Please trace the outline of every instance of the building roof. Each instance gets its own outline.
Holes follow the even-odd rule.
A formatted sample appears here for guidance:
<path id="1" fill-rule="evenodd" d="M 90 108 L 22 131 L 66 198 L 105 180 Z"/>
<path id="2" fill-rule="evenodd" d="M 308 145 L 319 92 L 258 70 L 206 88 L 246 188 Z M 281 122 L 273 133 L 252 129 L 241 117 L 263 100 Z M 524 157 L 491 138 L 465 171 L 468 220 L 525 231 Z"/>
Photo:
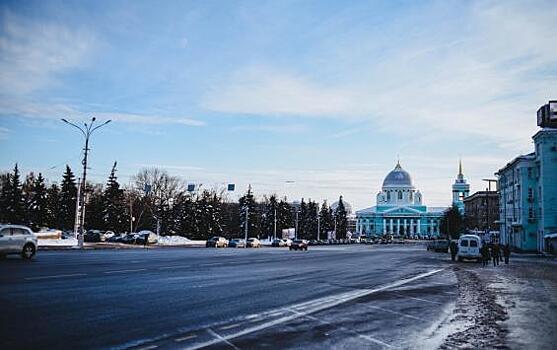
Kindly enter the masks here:
<path id="1" fill-rule="evenodd" d="M 521 161 L 531 161 L 535 160 L 535 152 L 530 153 L 525 155 L 521 155 L 515 158 L 504 166 L 504 167 L 498 170 L 495 174 L 495 175 L 499 176 L 500 174 L 516 164 Z"/>
<path id="2" fill-rule="evenodd" d="M 396 166 L 385 178 L 383 182 L 383 187 L 413 187 L 413 182 L 410 174 L 405 170 L 401 166 L 399 161 Z"/>
<path id="3" fill-rule="evenodd" d="M 499 195 L 497 191 L 478 191 L 463 199 L 464 203 L 465 202 L 471 201 L 477 198 L 485 198 L 486 196 L 493 197 L 498 197 Z"/>

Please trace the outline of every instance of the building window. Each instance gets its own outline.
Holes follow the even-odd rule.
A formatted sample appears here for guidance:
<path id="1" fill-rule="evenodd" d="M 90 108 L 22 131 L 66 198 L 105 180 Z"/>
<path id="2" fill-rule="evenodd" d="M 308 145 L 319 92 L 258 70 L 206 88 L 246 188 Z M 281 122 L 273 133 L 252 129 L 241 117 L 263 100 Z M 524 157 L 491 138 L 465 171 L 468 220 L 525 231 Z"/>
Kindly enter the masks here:
<path id="1" fill-rule="evenodd" d="M 413 201 L 413 194 L 411 191 L 409 194 L 409 200 L 412 201 Z"/>
<path id="2" fill-rule="evenodd" d="M 398 195 L 398 199 L 401 200 L 402 200 L 403 196 L 403 192 L 401 191 L 399 191 Z"/>
<path id="3" fill-rule="evenodd" d="M 534 217 L 534 213 L 532 208 L 529 208 L 529 218 L 533 218 Z"/>
<path id="4" fill-rule="evenodd" d="M 390 201 L 391 199 L 390 191 L 387 191 L 387 201 Z"/>

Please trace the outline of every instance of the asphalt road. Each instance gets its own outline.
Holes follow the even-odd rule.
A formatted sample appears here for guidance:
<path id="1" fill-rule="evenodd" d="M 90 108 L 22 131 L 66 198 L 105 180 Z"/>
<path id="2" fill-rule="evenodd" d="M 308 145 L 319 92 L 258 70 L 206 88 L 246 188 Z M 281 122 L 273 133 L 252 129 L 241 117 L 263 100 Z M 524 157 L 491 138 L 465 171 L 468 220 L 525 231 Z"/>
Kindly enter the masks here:
<path id="1" fill-rule="evenodd" d="M 291 252 L 284 248 L 229 249 L 148 249 L 40 252 L 31 263 L 15 257 L 0 261 L 0 348 L 74 348 L 153 349 L 158 348 L 209 349 L 292 348 L 316 349 L 428 347 L 426 337 L 446 315 L 449 305 L 454 305 L 456 278 L 448 267 L 447 256 L 428 252 L 422 246 L 333 246 L 329 247 L 312 247 L 306 252 Z"/>

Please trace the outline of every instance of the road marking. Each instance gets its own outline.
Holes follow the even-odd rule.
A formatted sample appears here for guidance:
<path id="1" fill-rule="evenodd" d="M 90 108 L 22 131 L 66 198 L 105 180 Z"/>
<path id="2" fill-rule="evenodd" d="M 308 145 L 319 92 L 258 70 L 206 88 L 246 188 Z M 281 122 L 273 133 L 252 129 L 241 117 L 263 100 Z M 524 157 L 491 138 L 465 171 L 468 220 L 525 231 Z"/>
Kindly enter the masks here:
<path id="1" fill-rule="evenodd" d="M 154 349 L 159 347 L 156 345 L 148 345 L 150 346 L 146 346 L 135 349 L 138 350 L 149 350 Z"/>
<path id="2" fill-rule="evenodd" d="M 368 336 L 342 326 L 340 328 L 337 324 L 333 325 L 339 330 L 340 330 L 354 334 L 361 338 L 371 342 L 375 344 L 382 345 L 380 346 L 391 348 L 391 345 L 370 336 Z M 322 324 L 331 325 L 333 324 L 329 322 L 303 313 L 300 313 L 294 310 L 287 308 L 284 309 L 286 310 L 295 313 L 299 314 L 301 316 L 318 322 Z"/>
<path id="3" fill-rule="evenodd" d="M 403 294 L 399 293 L 395 293 L 395 294 L 405 298 L 409 298 L 415 300 L 429 303 L 436 304 L 440 305 L 443 304 L 443 303 L 420 298 L 409 296 L 407 296 Z"/>
<path id="4" fill-rule="evenodd" d="M 222 336 L 217 333 L 210 328 L 208 328 L 207 331 L 212 335 L 218 339 L 218 340 L 223 342 L 235 349 L 237 350 L 241 350 L 229 341 L 229 340 Z"/>
<path id="5" fill-rule="evenodd" d="M 241 325 L 240 323 L 237 323 L 233 324 L 225 326 L 218 328 L 221 330 L 225 330 L 233 328 L 235 328 Z"/>
<path id="6" fill-rule="evenodd" d="M 75 274 L 65 274 L 57 275 L 43 276 L 33 277 L 29 277 L 23 278 L 26 280 L 34 280 L 53 279 L 68 277 L 72 277 L 85 276 L 88 274 L 82 273 L 77 273 Z"/>
<path id="7" fill-rule="evenodd" d="M 207 267 L 212 266 L 225 265 L 222 263 L 208 263 L 206 264 L 200 264 L 199 267 Z"/>
<path id="8" fill-rule="evenodd" d="M 390 313 L 399 315 L 405 317 L 421 321 L 425 321 L 424 319 L 414 316 L 404 313 L 391 310 L 383 308 L 377 306 L 362 304 L 364 306 L 368 308 L 372 308 L 378 310 L 379 310 Z"/>
<path id="9" fill-rule="evenodd" d="M 120 270 L 106 271 L 103 273 L 108 274 L 112 274 L 123 273 L 132 272 L 145 271 L 148 269 L 143 268 L 141 269 L 130 269 Z"/>
<path id="10" fill-rule="evenodd" d="M 395 288 L 435 274 L 446 269 L 443 268 L 416 275 L 416 276 L 404 279 L 379 287 L 372 289 L 363 289 L 355 290 L 302 303 L 292 306 L 289 309 L 298 311 L 285 316 L 243 329 L 235 333 L 224 336 L 215 335 L 217 338 L 206 342 L 195 344 L 184 349 L 193 350 L 200 349 L 209 346 L 250 334 L 276 326 L 302 317 L 310 314 L 337 306 L 353 300 L 389 289 Z"/>
<path id="11" fill-rule="evenodd" d="M 190 335 L 186 336 L 174 339 L 176 342 L 180 342 L 185 341 L 191 339 L 193 339 L 197 337 L 197 335 Z"/>

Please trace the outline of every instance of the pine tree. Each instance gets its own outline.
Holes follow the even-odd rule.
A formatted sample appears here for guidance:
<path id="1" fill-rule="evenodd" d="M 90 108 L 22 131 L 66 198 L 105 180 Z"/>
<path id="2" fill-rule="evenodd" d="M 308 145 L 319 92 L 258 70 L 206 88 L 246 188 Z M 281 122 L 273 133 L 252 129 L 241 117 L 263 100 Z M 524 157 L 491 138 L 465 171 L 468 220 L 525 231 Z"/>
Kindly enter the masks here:
<path id="1" fill-rule="evenodd" d="M 307 215 L 307 220 L 306 227 L 307 233 L 306 237 L 309 239 L 317 239 L 318 221 L 317 223 L 318 210 L 318 206 L 316 202 L 310 200 L 308 203 L 307 210 L 308 210 Z"/>
<path id="2" fill-rule="evenodd" d="M 116 171 L 117 162 L 114 162 L 102 199 L 103 205 L 102 215 L 104 223 L 104 227 L 108 230 L 111 230 L 117 232 L 122 232 L 126 231 L 128 221 L 125 215 L 126 211 L 126 204 L 123 190 L 120 189 L 120 185 L 117 180 Z"/>
<path id="3" fill-rule="evenodd" d="M 77 188 L 74 175 L 71 170 L 67 164 L 66 168 L 61 185 L 60 193 L 59 197 L 60 203 L 59 201 L 60 228 L 64 230 L 69 230 L 73 229 L 75 221 L 76 208 L 77 194 Z"/>
<path id="4" fill-rule="evenodd" d="M 84 226 L 86 230 L 89 229 L 107 230 L 105 224 L 103 215 L 104 203 L 104 195 L 102 185 L 98 184 L 93 185 L 88 183 L 87 199 L 85 208 L 86 210 Z"/>
<path id="5" fill-rule="evenodd" d="M 52 184 L 47 191 L 46 208 L 46 222 L 48 227 L 60 229 L 62 227 L 62 223 L 60 213 L 60 192 L 59 188 L 56 184 Z"/>
<path id="6" fill-rule="evenodd" d="M 277 236 L 282 237 L 282 230 L 292 228 L 293 226 L 293 221 L 292 210 L 291 205 L 287 202 L 287 198 L 285 197 L 278 203 L 277 222 Z"/>
<path id="7" fill-rule="evenodd" d="M 8 222 L 7 217 L 7 206 L 8 196 L 10 185 L 10 173 L 2 173 L 0 176 L 0 223 L 4 223 Z"/>
<path id="8" fill-rule="evenodd" d="M 440 223 L 440 231 L 445 237 L 449 237 L 452 239 L 459 239 L 460 235 L 464 228 L 464 221 L 459 209 L 454 204 L 449 210 L 445 211 Z"/>
<path id="9" fill-rule="evenodd" d="M 265 216 L 265 221 L 263 225 L 264 234 L 275 237 L 275 219 L 276 221 L 276 236 L 280 237 L 278 217 L 279 211 L 278 207 L 278 203 L 276 194 L 272 194 L 265 202 L 264 210 Z"/>
<path id="10" fill-rule="evenodd" d="M 336 238 L 339 239 L 344 239 L 346 238 L 347 230 L 347 214 L 342 198 L 342 196 L 340 196 L 337 207 L 334 214 L 335 215 L 336 225 Z"/>
<path id="11" fill-rule="evenodd" d="M 36 231 L 44 227 L 48 227 L 49 223 L 48 218 L 48 205 L 47 190 L 44 179 L 41 173 L 33 180 L 32 187 L 31 193 L 32 193 L 27 202 L 27 207 L 30 224 L 31 228 Z"/>
<path id="12" fill-rule="evenodd" d="M 321 239 L 327 239 L 328 235 L 327 234 L 328 232 L 333 230 L 334 228 L 334 219 L 332 213 L 331 208 L 328 206 L 327 201 L 324 201 L 321 207 L 321 209 L 319 213 L 320 218 L 321 234 Z"/>
<path id="13" fill-rule="evenodd" d="M 13 169 L 13 174 L 9 174 L 6 182 L 2 189 L 2 203 L 3 219 L 6 223 L 17 224 L 24 224 L 24 206 L 22 188 L 20 181 L 20 176 L 17 163 Z"/>
<path id="14" fill-rule="evenodd" d="M 251 186 L 249 186 L 247 193 L 239 199 L 240 209 L 240 234 L 244 236 L 246 228 L 246 217 L 248 224 L 247 223 L 248 231 L 248 237 L 256 236 L 258 233 L 257 231 L 259 219 L 259 214 L 257 211 L 255 199 L 253 194 L 251 190 Z"/>

